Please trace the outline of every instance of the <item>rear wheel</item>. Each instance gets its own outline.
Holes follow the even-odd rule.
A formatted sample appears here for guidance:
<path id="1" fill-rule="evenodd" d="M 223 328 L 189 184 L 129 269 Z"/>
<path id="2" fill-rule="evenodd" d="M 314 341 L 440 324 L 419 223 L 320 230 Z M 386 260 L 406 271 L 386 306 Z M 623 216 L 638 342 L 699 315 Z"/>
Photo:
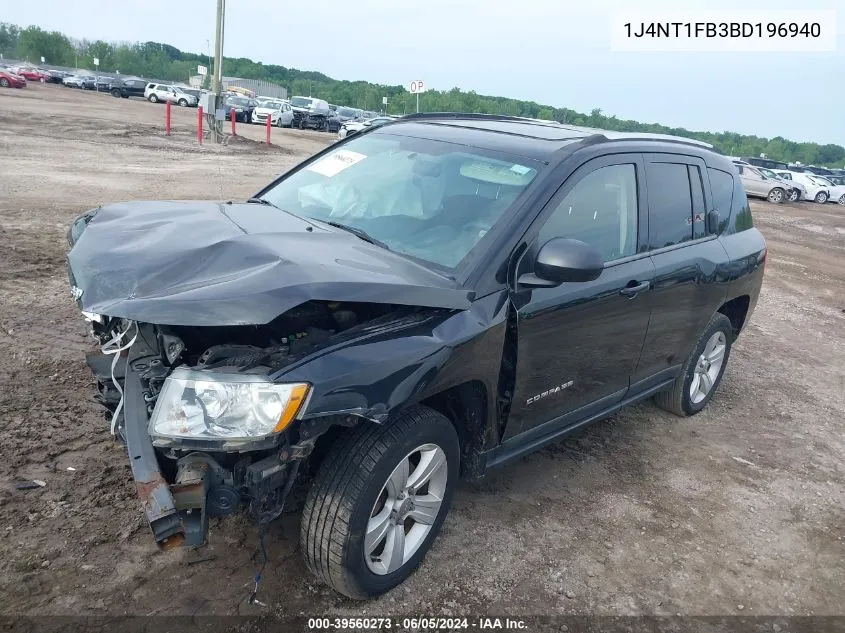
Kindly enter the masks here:
<path id="1" fill-rule="evenodd" d="M 823 191 L 821 191 L 816 194 L 815 198 L 815 202 L 820 204 L 824 204 L 828 201 L 828 196 L 827 192 Z"/>
<path id="2" fill-rule="evenodd" d="M 768 197 L 769 202 L 776 204 L 782 203 L 785 198 L 785 193 L 783 189 L 776 187 L 769 192 Z"/>
<path id="3" fill-rule="evenodd" d="M 361 599 L 383 593 L 402 582 L 419 565 L 437 534 L 448 511 L 458 477 L 460 452 L 457 434 L 450 421 L 432 409 L 414 405 L 384 425 L 362 425 L 337 441 L 324 459 L 307 497 L 301 520 L 301 546 L 309 569 L 337 591 L 352 598 Z"/>
<path id="4" fill-rule="evenodd" d="M 843 205 L 845 205 L 845 194 L 838 199 L 838 204 Z"/>
<path id="5" fill-rule="evenodd" d="M 731 322 L 724 314 L 716 313 L 711 319 L 685 363 L 670 390 L 656 394 L 654 400 L 659 407 L 683 417 L 693 415 L 701 411 L 711 399 L 721 381 L 730 354 L 733 338 L 733 328 Z"/>
<path id="6" fill-rule="evenodd" d="M 158 99 L 156 95 L 155 94 L 151 94 L 148 99 L 151 103 L 157 103 L 158 101 Z"/>

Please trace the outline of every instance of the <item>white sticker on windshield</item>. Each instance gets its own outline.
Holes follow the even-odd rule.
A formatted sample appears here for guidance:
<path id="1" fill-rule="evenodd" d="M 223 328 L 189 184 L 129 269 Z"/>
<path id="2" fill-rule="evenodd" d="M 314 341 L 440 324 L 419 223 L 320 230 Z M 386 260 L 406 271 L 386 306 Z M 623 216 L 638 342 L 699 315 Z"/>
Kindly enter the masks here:
<path id="1" fill-rule="evenodd" d="M 332 177 L 342 171 L 366 158 L 368 156 L 353 151 L 345 150 L 338 150 L 308 166 L 306 169 L 318 173 L 327 177 Z"/>
<path id="2" fill-rule="evenodd" d="M 512 171 L 520 175 L 524 175 L 530 172 L 530 168 L 518 164 L 514 164 L 511 168 L 511 172 Z"/>

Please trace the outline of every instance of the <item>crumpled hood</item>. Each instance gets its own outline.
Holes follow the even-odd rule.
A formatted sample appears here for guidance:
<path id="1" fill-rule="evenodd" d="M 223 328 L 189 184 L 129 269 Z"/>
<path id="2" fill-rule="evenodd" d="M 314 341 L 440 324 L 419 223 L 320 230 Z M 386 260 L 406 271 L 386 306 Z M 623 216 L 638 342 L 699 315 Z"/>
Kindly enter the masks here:
<path id="1" fill-rule="evenodd" d="M 347 232 L 308 221 L 272 207 L 255 204 L 196 201 L 163 201 L 114 204 L 98 209 L 74 243 L 68 256 L 72 284 L 82 292 L 79 302 L 84 311 L 165 325 L 255 325 L 267 323 L 286 311 L 309 300 L 353 301 L 464 309 L 470 306 L 471 295 L 450 279 L 387 250 L 368 243 Z"/>

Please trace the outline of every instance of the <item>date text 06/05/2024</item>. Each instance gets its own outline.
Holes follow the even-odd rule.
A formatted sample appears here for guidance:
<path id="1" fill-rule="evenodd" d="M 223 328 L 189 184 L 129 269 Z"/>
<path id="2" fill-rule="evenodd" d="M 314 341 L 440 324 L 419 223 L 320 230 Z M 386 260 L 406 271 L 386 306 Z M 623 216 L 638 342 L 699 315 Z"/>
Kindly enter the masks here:
<path id="1" fill-rule="evenodd" d="M 516 631 L 527 630 L 528 626 L 525 620 L 519 618 L 497 617 L 481 617 L 477 618 L 455 617 L 406 617 L 402 618 L 382 617 L 353 617 L 347 618 L 331 617 L 308 618 L 307 626 L 309 630 L 333 630 L 337 631 L 354 630 L 402 630 L 435 631 L 445 630 L 449 631 L 464 630 L 512 630 Z"/>
<path id="2" fill-rule="evenodd" d="M 756 37 L 785 38 L 789 37 L 820 38 L 822 33 L 822 25 L 816 22 L 795 23 L 755 22 L 646 22 L 634 23 L 628 22 L 623 25 L 627 37 L 642 38 L 691 38 L 695 37 L 712 38 L 749 38 Z"/>

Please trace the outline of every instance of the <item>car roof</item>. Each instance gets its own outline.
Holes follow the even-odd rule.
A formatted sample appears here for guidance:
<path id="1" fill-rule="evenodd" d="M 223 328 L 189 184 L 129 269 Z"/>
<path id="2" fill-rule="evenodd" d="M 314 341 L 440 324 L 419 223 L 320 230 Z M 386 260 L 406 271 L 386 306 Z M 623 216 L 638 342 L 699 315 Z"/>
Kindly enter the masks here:
<path id="1" fill-rule="evenodd" d="M 661 134 L 621 132 L 564 124 L 554 121 L 499 115 L 455 113 L 421 113 L 406 115 L 385 124 L 372 133 L 387 134 L 398 131 L 398 126 L 402 127 L 405 135 L 426 137 L 434 136 L 440 139 L 521 155 L 545 161 L 558 151 L 577 144 L 625 141 L 682 145 L 700 150 L 712 150 L 712 145 L 699 141 L 682 137 Z M 638 147 L 630 151 L 641 151 Z M 731 163 L 725 158 L 726 165 Z"/>

